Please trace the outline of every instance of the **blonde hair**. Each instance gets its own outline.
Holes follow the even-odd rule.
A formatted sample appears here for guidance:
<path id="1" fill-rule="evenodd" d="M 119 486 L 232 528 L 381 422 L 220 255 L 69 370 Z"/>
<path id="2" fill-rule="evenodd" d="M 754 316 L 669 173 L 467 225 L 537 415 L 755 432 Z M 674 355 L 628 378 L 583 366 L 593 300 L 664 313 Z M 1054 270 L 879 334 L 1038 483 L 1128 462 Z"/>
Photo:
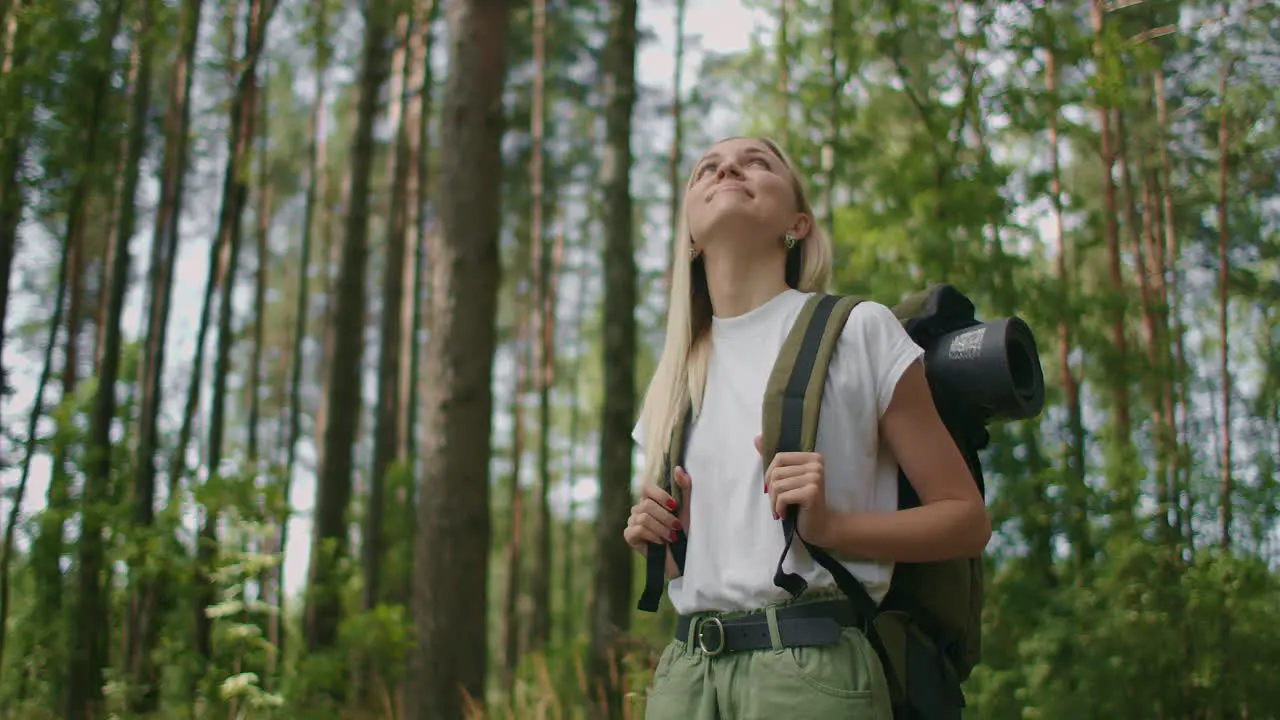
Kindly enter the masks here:
<path id="1" fill-rule="evenodd" d="M 641 411 L 645 457 L 642 478 L 645 482 L 656 482 L 663 476 L 666 451 L 672 431 L 690 401 L 695 419 L 701 407 L 711 346 L 712 307 L 701 259 L 691 261 L 688 254 L 693 245 L 685 214 L 686 199 L 682 199 L 676 234 L 664 346 L 644 399 Z M 810 222 L 810 232 L 789 253 L 798 254 L 798 273 L 786 281 L 800 292 L 825 292 L 831 277 L 833 258 L 831 240 L 817 222 Z M 791 160 L 773 140 L 755 137 L 784 163 L 792 176 L 797 209 L 812 219 L 814 215 L 804 184 Z M 788 256 L 788 275 L 792 275 L 793 258 Z M 694 181 L 691 170 L 685 189 Z"/>

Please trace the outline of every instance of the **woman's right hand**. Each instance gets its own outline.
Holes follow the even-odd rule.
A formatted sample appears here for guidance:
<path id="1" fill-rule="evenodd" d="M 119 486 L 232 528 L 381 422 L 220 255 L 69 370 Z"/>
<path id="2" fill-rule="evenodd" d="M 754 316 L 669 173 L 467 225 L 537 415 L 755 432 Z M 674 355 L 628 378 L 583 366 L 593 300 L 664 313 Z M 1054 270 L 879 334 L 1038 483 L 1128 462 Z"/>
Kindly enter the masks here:
<path id="1" fill-rule="evenodd" d="M 623 535 L 626 542 L 638 552 L 645 555 L 649 543 L 667 544 L 675 540 L 677 531 L 682 529 L 687 533 L 689 529 L 689 508 L 691 504 L 691 479 L 684 469 L 677 467 L 672 474 L 683 493 L 684 503 L 679 506 L 671 495 L 656 485 L 647 483 L 643 486 L 641 499 L 633 506 Z"/>

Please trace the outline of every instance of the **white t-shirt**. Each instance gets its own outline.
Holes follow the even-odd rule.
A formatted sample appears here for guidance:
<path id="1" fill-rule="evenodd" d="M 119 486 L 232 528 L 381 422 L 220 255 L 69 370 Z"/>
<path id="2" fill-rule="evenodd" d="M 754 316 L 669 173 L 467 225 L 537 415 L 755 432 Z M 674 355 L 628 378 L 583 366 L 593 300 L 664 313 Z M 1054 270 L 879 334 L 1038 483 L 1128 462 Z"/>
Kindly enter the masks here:
<path id="1" fill-rule="evenodd" d="M 775 520 L 763 484 L 764 466 L 753 439 L 761 433 L 763 396 L 774 362 L 809 294 L 790 289 L 742 316 L 712 320 L 712 347 L 702 408 L 690 433 L 684 465 L 692 480 L 688 543 L 683 576 L 669 582 L 668 593 L 677 612 L 750 610 L 790 598 L 772 581 L 784 543 L 781 521 Z M 846 512 L 893 511 L 898 504 L 897 461 L 879 436 L 878 425 L 902 374 L 923 352 L 885 305 L 863 300 L 851 313 L 833 354 L 826 379 L 815 449 L 823 455 L 828 507 Z M 832 575 L 812 560 L 802 543 L 794 541 L 783 568 L 805 577 L 811 591 L 835 586 Z M 861 581 L 877 604 L 888 591 L 893 563 L 840 560 Z M 632 437 L 643 446 L 643 430 L 638 423 Z"/>

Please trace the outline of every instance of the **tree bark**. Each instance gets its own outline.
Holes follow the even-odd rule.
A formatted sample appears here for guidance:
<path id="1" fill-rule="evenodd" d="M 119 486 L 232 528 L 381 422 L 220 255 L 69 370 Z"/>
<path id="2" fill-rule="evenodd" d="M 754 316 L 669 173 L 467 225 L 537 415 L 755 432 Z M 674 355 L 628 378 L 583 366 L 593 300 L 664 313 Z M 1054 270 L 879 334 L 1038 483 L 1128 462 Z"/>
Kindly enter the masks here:
<path id="1" fill-rule="evenodd" d="M 282 493 L 283 505 L 276 517 L 278 532 L 275 551 L 282 552 L 286 549 L 290 516 L 290 495 L 296 460 L 296 451 L 301 431 L 301 387 L 303 367 L 303 341 L 308 336 L 309 318 L 309 283 L 311 271 L 311 253 L 317 209 L 317 196 L 324 197 L 326 193 L 326 147 L 323 129 L 328 52 L 327 3 L 319 3 L 315 27 L 316 40 L 313 72 L 316 78 L 316 88 L 310 116 L 302 234 L 299 263 L 299 282 L 295 309 L 288 397 L 288 427 L 285 445 L 285 463 Z M 273 572 L 272 589 L 275 595 L 275 608 L 268 627 L 268 641 L 273 649 L 268 661 L 269 687 L 276 688 L 280 660 L 285 652 L 286 637 L 284 632 L 285 598 L 283 587 L 283 565 L 277 565 Z M 324 257 L 320 267 L 326 267 Z"/>
<path id="2" fill-rule="evenodd" d="M 620 717 L 623 690 L 615 680 L 622 677 L 618 642 L 629 627 L 632 597 L 632 552 L 620 535 L 630 509 L 633 443 L 630 437 L 635 408 L 636 278 L 633 238 L 633 209 L 630 181 L 632 154 L 630 141 L 635 93 L 635 72 L 637 3 L 633 0 L 614 2 L 604 61 L 606 133 L 601 185 L 604 189 L 606 240 L 603 256 L 605 288 L 603 316 L 603 367 L 604 389 L 599 452 L 600 501 L 596 532 L 596 566 L 588 685 L 593 695 L 603 695 L 601 709 L 611 718 Z"/>
<path id="3" fill-rule="evenodd" d="M 64 711 L 67 720 L 96 719 L 101 715 L 103 669 L 107 660 L 107 636 L 109 604 L 102 587 L 105 553 L 102 535 L 105 509 L 100 504 L 108 499 L 109 477 L 110 426 L 114 415 L 114 389 L 117 367 L 104 369 L 90 414 L 89 449 L 81 501 L 81 525 L 77 549 L 79 590 L 68 633 L 68 669 Z M 81 240 L 89 191 L 89 179 L 96 157 L 105 103 L 109 93 L 108 72 L 113 63 L 111 46 L 119 30 L 124 10 L 124 0 L 119 0 L 112 6 L 103 5 L 100 31 L 94 48 L 100 55 L 87 87 L 93 88 L 91 106 L 87 121 L 82 174 L 77 180 L 70 203 L 68 237 L 76 258 L 83 249 Z M 127 279 L 122 271 L 116 276 L 121 301 Z M 79 312 L 73 286 L 72 312 Z M 75 345 L 75 333 L 69 333 L 68 346 Z M 68 352 L 69 372 L 76 372 Z M 71 317 L 71 327 L 78 327 L 77 317 Z M 119 254 L 121 259 L 127 263 L 127 254 Z"/>
<path id="4" fill-rule="evenodd" d="M 1128 455 L 1131 435 L 1130 405 L 1128 384 L 1127 345 L 1124 308 L 1125 294 L 1121 271 L 1116 189 L 1112 174 L 1116 160 L 1111 124 L 1110 99 L 1102 95 L 1097 101 L 1104 200 L 1104 224 L 1111 296 L 1106 303 L 1111 326 L 1113 349 L 1107 372 L 1112 378 L 1112 421 L 1111 444 L 1124 455 Z M 1127 467 L 1111 468 L 1109 480 L 1116 495 L 1116 526 L 1125 529 L 1131 527 L 1136 501 L 1136 488 L 1130 478 Z M 1100 68 L 1108 67 L 1105 56 L 1108 52 L 1104 35 L 1105 0 L 1091 0 L 1091 18 L 1094 35 L 1094 54 Z"/>
<path id="5" fill-rule="evenodd" d="M 439 190 L 440 241 L 431 245 L 432 293 L 429 336 L 423 371 L 429 394 L 423 418 L 423 487 L 418 509 L 413 606 L 417 641 L 413 654 L 414 690 L 410 692 L 408 717 L 417 720 L 461 717 L 465 706 L 483 701 L 487 659 L 486 606 L 490 527 L 488 469 L 491 446 L 491 364 L 496 341 L 496 310 L 500 269 L 498 247 L 500 215 L 501 142 L 504 120 L 501 99 L 507 64 L 508 0 L 455 0 L 447 4 L 449 73 L 445 89 L 441 126 L 440 176 L 449 179 Z"/>
<path id="6" fill-rule="evenodd" d="M 402 338 L 401 309 L 405 289 L 403 268 L 407 246 L 407 185 L 410 166 L 417 162 L 409 152 L 409 132 L 415 118 L 407 111 L 409 103 L 408 76 L 410 69 L 406 62 L 410 16 L 407 8 L 400 11 L 396 28 L 397 46 L 392 64 L 391 121 L 396 132 L 393 155 L 390 164 L 390 208 L 385 241 L 386 253 L 383 265 L 373 457 L 364 527 L 362 531 L 362 563 L 364 574 L 361 602 L 362 611 L 372 610 L 381 598 L 381 581 L 386 475 L 395 460 L 401 415 L 400 371 Z"/>
<path id="7" fill-rule="evenodd" d="M 308 649 L 313 653 L 335 646 L 341 611 L 341 589 L 336 586 L 337 564 L 345 552 L 347 531 L 346 519 L 352 487 L 353 457 L 360 406 L 362 343 L 365 304 L 364 283 L 368 252 L 367 240 L 369 190 L 374 150 L 373 128 L 381 88 L 387 75 L 385 42 L 392 22 L 388 0 L 373 0 L 366 6 L 364 54 L 360 70 L 358 110 L 351 152 L 351 186 L 332 322 L 335 340 L 332 362 L 327 367 L 325 390 L 329 413 L 323 433 L 323 460 L 317 480 L 317 493 L 306 606 L 304 620 Z"/>
<path id="8" fill-rule="evenodd" d="M 162 387 L 168 320 L 177 250 L 178 228 L 188 156 L 187 130 L 190 123 L 190 92 L 195 51 L 203 0 L 185 0 L 180 21 L 180 49 L 169 76 L 167 106 L 163 123 L 165 140 L 160 177 L 160 197 L 154 220 L 148 284 L 147 333 L 140 370 L 141 395 L 133 480 L 133 525 L 140 531 L 151 528 L 154 522 L 157 425 Z M 159 698 L 150 656 L 156 641 L 158 629 L 156 578 L 136 576 L 142 569 L 131 565 L 131 591 L 125 628 L 125 668 L 131 680 L 141 691 L 130 695 L 130 710 L 143 714 L 155 711 Z"/>

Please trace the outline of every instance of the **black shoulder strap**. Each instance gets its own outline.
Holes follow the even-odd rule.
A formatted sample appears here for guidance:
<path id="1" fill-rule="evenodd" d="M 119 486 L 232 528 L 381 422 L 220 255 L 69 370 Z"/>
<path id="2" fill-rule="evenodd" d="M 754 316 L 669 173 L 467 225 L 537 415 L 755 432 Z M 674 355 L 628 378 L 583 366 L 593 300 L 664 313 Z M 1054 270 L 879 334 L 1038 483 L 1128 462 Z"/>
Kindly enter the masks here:
<path id="1" fill-rule="evenodd" d="M 646 555 L 645 585 L 636 608 L 648 612 L 656 612 L 665 586 L 666 553 L 669 546 L 678 569 L 683 574 L 687 547 L 687 536 L 683 527 L 677 533 L 677 539 L 669 544 L 649 543 Z M 663 474 L 660 487 L 673 495 L 679 505 L 686 501 L 681 495 L 679 487 L 673 480 L 673 469 L 683 464 L 689 431 L 692 424 L 692 405 L 687 403 L 682 418 L 673 429 L 671 440 L 664 456 Z"/>

